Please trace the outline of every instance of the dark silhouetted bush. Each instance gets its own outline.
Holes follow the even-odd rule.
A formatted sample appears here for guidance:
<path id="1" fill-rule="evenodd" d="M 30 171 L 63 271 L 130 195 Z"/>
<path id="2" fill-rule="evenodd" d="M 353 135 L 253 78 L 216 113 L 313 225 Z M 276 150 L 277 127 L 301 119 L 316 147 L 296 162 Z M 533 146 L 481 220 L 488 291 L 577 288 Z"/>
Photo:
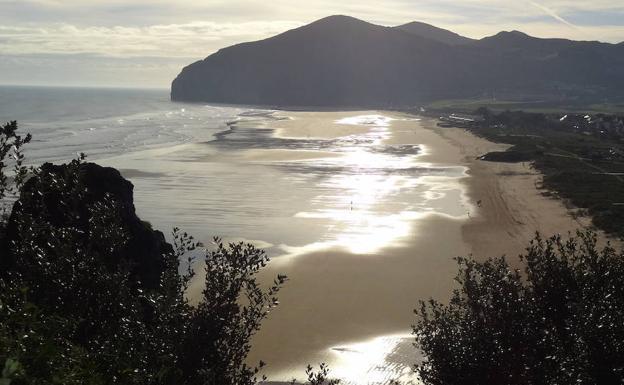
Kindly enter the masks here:
<path id="1" fill-rule="evenodd" d="M 480 262 L 464 258 L 458 259 L 460 269 L 457 278 L 459 286 L 447 305 L 436 301 L 423 302 L 416 312 L 418 319 L 414 329 L 416 341 L 427 358 L 417 370 L 426 385 L 515 384 L 618 384 L 624 382 L 624 256 L 610 247 L 597 248 L 595 234 L 587 232 L 565 241 L 558 236 L 545 240 L 538 235 L 521 258 L 524 268 L 523 272 L 512 269 L 504 257 Z"/>
<path id="2" fill-rule="evenodd" d="M 287 278 L 278 276 L 271 288 L 261 288 L 255 277 L 268 261 L 267 254 L 251 245 L 239 243 L 226 245 L 216 238 L 214 246 L 208 251 L 186 234 L 174 229 L 174 247 L 167 244 L 161 234 L 152 230 L 136 217 L 132 200 L 132 185 L 113 170 L 86 163 L 82 157 L 64 166 L 46 165 L 29 173 L 22 163 L 21 146 L 31 140 L 29 136 L 23 139 L 16 135 L 17 124 L 6 124 L 0 133 L 0 199 L 19 192 L 10 217 L 2 216 L 0 247 L 0 384 L 201 384 L 238 385 L 255 383 L 260 369 L 246 364 L 251 338 L 272 308 L 277 305 L 276 295 Z M 185 294 L 194 275 L 190 255 L 203 259 L 205 266 L 205 288 L 196 305 L 191 305 Z M 189 268 L 180 274 L 180 258 L 185 258 Z M 9 155 L 13 160 L 13 172 L 7 171 Z"/>

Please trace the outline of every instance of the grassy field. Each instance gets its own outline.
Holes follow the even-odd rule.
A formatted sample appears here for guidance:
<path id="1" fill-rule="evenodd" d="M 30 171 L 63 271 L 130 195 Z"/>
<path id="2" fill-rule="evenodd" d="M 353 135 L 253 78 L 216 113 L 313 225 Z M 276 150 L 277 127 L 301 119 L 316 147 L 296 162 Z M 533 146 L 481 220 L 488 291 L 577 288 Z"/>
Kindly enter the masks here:
<path id="1" fill-rule="evenodd" d="M 532 162 L 533 166 L 543 174 L 543 187 L 552 194 L 566 201 L 583 213 L 591 216 L 594 226 L 620 238 L 624 238 L 624 137 L 616 132 L 606 133 L 591 126 L 581 128 L 572 123 L 566 125 L 558 118 L 563 112 L 551 115 L 522 112 L 493 112 L 484 122 L 476 123 L 468 128 L 472 132 L 489 140 L 513 145 L 508 151 L 485 154 L 483 160 L 488 161 L 519 162 Z"/>
<path id="2" fill-rule="evenodd" d="M 532 100 L 517 101 L 500 99 L 498 100 L 490 98 L 475 98 L 473 99 L 453 99 L 436 101 L 423 107 L 428 110 L 447 111 L 469 113 L 481 107 L 485 107 L 495 112 L 500 112 L 508 110 L 521 110 L 526 112 L 543 113 L 591 113 L 595 114 L 599 113 L 610 114 L 624 114 L 624 101 L 620 101 L 600 103 L 581 103 L 559 102 L 536 99 Z"/>

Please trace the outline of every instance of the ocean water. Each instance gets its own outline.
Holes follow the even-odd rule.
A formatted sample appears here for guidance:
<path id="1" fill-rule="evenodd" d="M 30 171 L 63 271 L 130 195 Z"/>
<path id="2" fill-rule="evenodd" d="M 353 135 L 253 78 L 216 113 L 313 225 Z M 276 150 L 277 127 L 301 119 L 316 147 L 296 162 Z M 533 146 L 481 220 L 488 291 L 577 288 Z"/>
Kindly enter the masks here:
<path id="1" fill-rule="evenodd" d="M 149 148 L 156 148 L 198 140 L 209 140 L 214 134 L 227 127 L 226 122 L 235 118 L 247 109 L 192 104 L 172 103 L 167 90 L 106 89 L 42 87 L 14 87 L 2 86 L 0 90 L 0 121 L 17 120 L 22 132 L 30 132 L 34 137 L 27 154 L 29 161 L 34 164 L 45 162 L 64 162 L 76 157 L 81 152 L 86 153 L 91 161 Z"/>
<path id="2" fill-rule="evenodd" d="M 90 161 L 116 168 L 134 184 L 135 206 L 140 217 L 168 235 L 175 225 L 208 244 L 213 235 L 228 241 L 247 240 L 266 250 L 275 262 L 268 266 L 269 283 L 277 272 L 294 277 L 281 297 L 284 308 L 268 320 L 254 346 L 254 354 L 269 361 L 271 379 L 288 380 L 310 362 L 329 362 L 347 384 L 364 384 L 374 374 L 381 384 L 397 373 L 410 373 L 414 358 L 409 337 L 410 307 L 420 298 L 449 291 L 454 264 L 451 258 L 462 247 L 460 227 L 469 209 L 460 180 L 466 176 L 465 166 L 424 162 L 423 155 L 433 150 L 420 141 L 437 135 L 425 129 L 416 118 L 378 111 L 300 114 L 244 107 L 170 102 L 167 90 L 142 90 L 0 87 L 0 121 L 18 120 L 21 132 L 32 132 L 34 140 L 26 149 L 27 162 L 34 165 L 46 162 L 65 163 L 84 151 Z M 201 292 L 201 282 L 190 289 Z"/>
<path id="3" fill-rule="evenodd" d="M 392 136 L 389 117 L 382 115 L 347 116 L 336 122 L 341 125 L 359 125 L 371 128 L 367 131 L 330 139 L 314 137 L 280 137 L 270 125 L 281 119 L 289 119 L 288 113 L 251 108 L 170 102 L 167 90 L 143 90 L 22 87 L 0 87 L 0 121 L 17 120 L 21 131 L 33 133 L 33 141 L 26 150 L 27 162 L 37 165 L 46 162 L 64 163 L 84 152 L 90 161 L 118 168 L 135 186 L 135 205 L 140 216 L 168 235 L 175 225 L 206 241 L 217 235 L 226 240 L 252 241 L 273 255 L 297 255 L 330 248 L 343 248 L 350 252 L 365 254 L 374 252 L 409 235 L 414 221 L 432 210 L 460 217 L 464 214 L 462 205 L 448 205 L 444 197 L 460 201 L 459 190 L 448 190 L 444 183 L 423 183 L 421 178 L 460 178 L 465 170 L 461 167 L 438 167 L 418 162 L 421 147 L 415 143 L 386 146 L 385 141 Z M 287 156 L 258 156 L 258 154 L 295 154 L 300 152 L 326 154 L 333 156 L 314 156 L 310 159 Z"/>

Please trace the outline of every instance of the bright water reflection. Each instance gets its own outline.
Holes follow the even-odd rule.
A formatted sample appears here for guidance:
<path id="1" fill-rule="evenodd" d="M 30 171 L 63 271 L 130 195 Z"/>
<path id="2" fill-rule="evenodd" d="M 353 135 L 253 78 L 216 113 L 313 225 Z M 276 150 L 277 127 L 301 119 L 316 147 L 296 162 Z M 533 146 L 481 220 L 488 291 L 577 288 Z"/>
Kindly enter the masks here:
<path id="1" fill-rule="evenodd" d="M 393 335 L 376 337 L 366 341 L 338 346 L 331 348 L 331 352 L 334 358 L 333 364 L 335 368 L 333 374 L 345 384 L 387 384 L 394 380 L 406 385 L 420 383 L 413 369 L 414 351 L 413 344 L 413 336 L 406 334 Z"/>
<path id="2" fill-rule="evenodd" d="M 463 169 L 433 167 L 418 160 L 421 149 L 417 144 L 385 145 L 384 142 L 392 136 L 391 124 L 394 119 L 383 115 L 360 115 L 337 120 L 335 124 L 370 125 L 369 132 L 338 139 L 337 143 L 354 143 L 354 145 L 337 146 L 334 150 L 340 152 L 342 156 L 300 162 L 309 164 L 309 168 L 327 176 L 318 183 L 320 193 L 311 200 L 313 210 L 297 212 L 294 217 L 321 220 L 325 223 L 325 230 L 317 241 L 300 247 L 282 246 L 283 250 L 292 255 L 304 254 L 330 248 L 340 248 L 355 254 L 371 254 L 391 245 L 397 246 L 411 234 L 414 221 L 432 212 L 431 202 L 445 198 L 447 190 L 453 189 L 452 182 L 463 173 Z M 457 208 L 461 201 L 452 203 L 443 214 L 462 216 L 464 212 L 463 208 Z M 429 175 L 439 175 L 438 181 L 424 179 Z"/>
<path id="3" fill-rule="evenodd" d="M 320 129 L 312 124 L 307 136 L 295 135 L 286 131 L 284 136 L 278 136 L 273 126 L 275 122 L 297 122 L 285 112 L 249 111 L 238 116 L 219 130 L 198 134 L 195 140 L 188 144 L 137 152 L 109 159 L 105 163 L 122 169 L 135 185 L 137 207 L 142 215 L 156 227 L 167 230 L 175 217 L 175 224 L 205 241 L 216 234 L 226 240 L 253 240 L 264 247 L 271 256 L 292 256 L 330 249 L 338 249 L 357 254 L 372 254 L 388 246 L 399 247 L 412 235 L 416 221 L 433 213 L 462 218 L 466 212 L 457 180 L 464 175 L 464 167 L 432 165 L 419 160 L 425 148 L 408 135 L 404 140 L 397 140 L 396 126 L 401 123 L 399 119 L 380 114 L 358 114 L 336 113 L 336 120 L 317 118 L 321 124 L 329 125 L 328 132 L 350 132 L 340 137 L 314 135 Z M 415 122 L 405 125 L 415 132 L 421 127 Z M 184 114 L 188 115 L 191 108 L 186 105 Z"/>

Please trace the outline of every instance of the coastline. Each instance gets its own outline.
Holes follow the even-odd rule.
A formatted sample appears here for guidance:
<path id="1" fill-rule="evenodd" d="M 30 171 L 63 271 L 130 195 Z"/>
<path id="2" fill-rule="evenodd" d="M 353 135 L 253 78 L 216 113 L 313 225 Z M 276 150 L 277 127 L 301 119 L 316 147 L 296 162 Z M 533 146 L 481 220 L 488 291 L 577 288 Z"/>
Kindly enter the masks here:
<path id="1" fill-rule="evenodd" d="M 339 248 L 307 249 L 293 258 L 275 258 L 261 276 L 269 283 L 277 272 L 285 274 L 291 279 L 280 296 L 281 306 L 271 315 L 254 341 L 250 364 L 261 359 L 269 363 L 267 373 L 272 381 L 283 381 L 302 374 L 306 364 L 328 362 L 335 376 L 348 379 L 343 383 L 360 384 L 359 375 L 376 376 L 381 384 L 391 379 L 409 378 L 409 369 L 421 358 L 419 351 L 413 348 L 409 328 L 413 321 L 412 309 L 422 300 L 433 298 L 445 301 L 455 287 L 454 277 L 457 271 L 454 257 L 472 255 L 478 260 L 507 255 L 512 266 L 538 230 L 546 237 L 557 233 L 565 235 L 589 224 L 588 218 L 574 219 L 561 201 L 545 196 L 538 186 L 541 176 L 527 164 L 494 163 L 477 160 L 484 152 L 505 150 L 507 145 L 494 143 L 457 128 L 438 128 L 435 120 L 388 111 L 308 112 L 286 112 L 293 120 L 276 120 L 267 126 L 285 137 L 312 137 L 331 138 L 337 120 L 360 114 L 379 114 L 393 119 L 388 129 L 392 134 L 383 141 L 384 145 L 418 144 L 422 151 L 418 156 L 418 164 L 423 168 L 464 169 L 457 177 L 450 177 L 422 176 L 418 188 L 429 188 L 431 194 L 442 196 L 429 202 L 433 211 L 413 221 L 410 235 L 371 253 L 362 254 Z M 370 129 L 365 127 L 339 127 L 338 135 L 363 133 Z M 271 152 L 254 153 L 254 157 L 283 158 L 287 153 Z M 314 154 L 297 152 L 288 153 L 288 158 L 310 159 Z M 456 207 L 453 215 L 443 214 L 450 207 Z M 321 159 L 328 154 L 317 151 Z"/>
<path id="2" fill-rule="evenodd" d="M 577 230 L 591 227 L 591 219 L 587 217 L 573 217 L 570 210 L 561 199 L 546 196 L 547 191 L 540 188 L 542 177 L 540 172 L 532 168 L 529 162 L 517 163 L 490 162 L 477 159 L 481 155 L 493 151 L 505 151 L 510 145 L 491 142 L 460 128 L 440 128 L 435 125 L 435 121 L 429 121 L 427 126 L 455 145 L 463 156 L 463 162 L 469 168 L 468 176 L 464 181 L 467 187 L 467 194 L 473 202 L 481 201 L 481 205 L 465 224 L 462 231 L 464 239 L 471 248 L 471 253 L 477 260 L 505 255 L 512 264 L 518 261 L 516 257 L 525 251 L 529 241 L 535 237 L 536 231 L 546 237 L 559 234 L 565 237 L 569 234 L 574 234 Z M 608 239 L 604 234 L 600 233 L 601 242 Z"/>
<path id="3" fill-rule="evenodd" d="M 421 299 L 425 300 L 431 297 L 442 300 L 449 297 L 453 289 L 456 264 L 453 258 L 465 254 L 469 248 L 462 239 L 462 226 L 470 205 L 466 201 L 461 182 L 466 169 L 461 163 L 462 157 L 452 144 L 432 130 L 424 129 L 420 117 L 384 111 L 300 112 L 278 112 L 291 118 L 272 121 L 267 127 L 276 130 L 276 136 L 330 139 L 338 135 L 348 142 L 349 150 L 333 155 L 360 163 L 364 166 L 344 181 L 345 185 L 352 184 L 376 209 L 363 207 L 362 195 L 353 197 L 355 204 L 352 213 L 347 205 L 343 215 L 356 215 L 357 224 L 368 236 L 346 237 L 347 244 L 339 245 L 323 242 L 303 248 L 296 255 L 275 257 L 261 275 L 262 281 L 270 283 L 276 274 L 285 274 L 290 278 L 280 296 L 280 306 L 272 313 L 254 339 L 249 362 L 253 364 L 261 360 L 268 363 L 265 373 L 271 381 L 287 381 L 295 377 L 301 379 L 307 364 L 329 363 L 332 374 L 347 384 L 362 384 L 374 377 L 379 384 L 400 378 L 407 384 L 414 364 L 420 359 L 419 352 L 413 348 L 410 327 L 414 320 L 412 311 Z M 405 167 L 389 172 L 388 176 L 370 180 L 371 175 L 380 171 L 370 167 Z M 379 126 L 367 122 L 363 124 L 352 121 L 355 116 L 365 117 L 384 116 Z M 376 146 L 377 152 L 362 152 L 370 135 L 381 140 Z M 395 158 L 378 155 L 386 148 L 395 148 L 406 153 Z M 262 158 L 287 155 L 272 151 L 264 154 Z M 404 200 L 398 207 L 393 194 L 402 194 Z M 419 146 L 418 156 L 409 152 L 413 144 Z M 299 149 L 289 154 L 288 159 L 298 158 Z M 369 250 L 362 249 L 369 244 L 376 245 Z M 397 189 L 394 193 L 386 192 L 392 186 Z M 324 151 L 317 151 L 321 158 L 325 156 Z M 332 228 L 330 235 L 341 230 Z M 347 119 L 347 123 L 335 123 Z M 254 151 L 254 157 L 262 155 Z"/>

